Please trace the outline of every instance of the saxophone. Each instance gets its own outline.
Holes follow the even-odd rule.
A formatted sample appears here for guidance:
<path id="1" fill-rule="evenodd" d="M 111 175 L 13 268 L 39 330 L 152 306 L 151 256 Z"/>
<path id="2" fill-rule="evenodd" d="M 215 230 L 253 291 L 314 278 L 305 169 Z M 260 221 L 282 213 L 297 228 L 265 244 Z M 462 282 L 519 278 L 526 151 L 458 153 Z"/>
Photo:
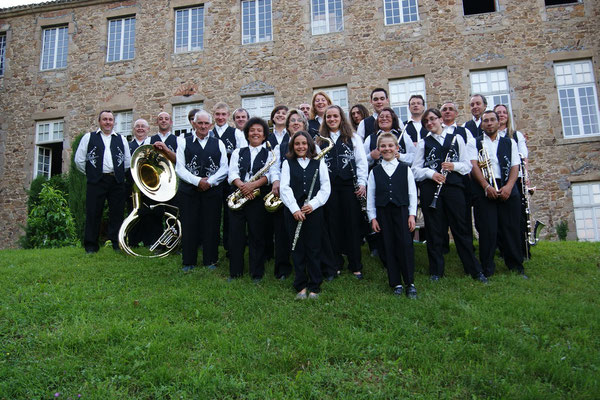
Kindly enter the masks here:
<path id="1" fill-rule="evenodd" d="M 227 204 L 230 209 L 235 211 L 241 209 L 249 199 L 245 197 L 239 188 L 227 197 Z M 276 161 L 275 153 L 271 146 L 267 140 L 266 144 L 267 148 L 271 151 L 272 160 L 266 164 L 249 179 L 247 183 L 256 181 L 266 174 L 269 169 Z M 258 196 L 260 193 L 260 189 L 258 188 L 253 191 L 253 196 Z"/>

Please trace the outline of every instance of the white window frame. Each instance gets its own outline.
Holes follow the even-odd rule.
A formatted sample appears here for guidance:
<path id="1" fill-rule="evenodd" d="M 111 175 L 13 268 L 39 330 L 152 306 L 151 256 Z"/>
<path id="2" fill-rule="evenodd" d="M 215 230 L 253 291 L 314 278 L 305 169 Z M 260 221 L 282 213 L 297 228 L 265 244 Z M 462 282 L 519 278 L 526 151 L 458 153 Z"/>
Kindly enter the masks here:
<path id="1" fill-rule="evenodd" d="M 342 32 L 344 28 L 343 0 L 311 0 L 311 25 L 312 35 L 318 35 L 337 32 Z M 321 11 L 321 7 L 324 7 L 324 13 L 315 14 L 319 11 Z M 338 20 L 336 12 L 339 9 L 341 13 Z M 315 4 L 319 3 L 317 7 Z"/>
<path id="2" fill-rule="evenodd" d="M 50 121 L 41 121 L 36 123 L 36 132 L 35 136 L 36 142 L 35 151 L 34 174 L 34 178 L 43 175 L 50 179 L 51 176 L 51 170 L 53 153 L 51 148 L 43 146 L 45 145 L 55 143 L 62 143 L 64 136 L 64 120 L 52 120 Z"/>
<path id="3" fill-rule="evenodd" d="M 318 92 L 324 92 L 328 95 L 332 102 L 332 104 L 340 106 L 344 110 L 347 115 L 349 110 L 348 101 L 348 97 L 347 86 L 343 85 L 345 86 L 340 86 L 321 88 L 316 89 L 313 91 L 313 95 Z"/>
<path id="4" fill-rule="evenodd" d="M 3 76 L 4 74 L 6 64 L 5 63 L 5 56 L 6 50 L 7 36 L 6 32 L 0 32 L 0 76 Z"/>
<path id="5" fill-rule="evenodd" d="M 56 69 L 66 68 L 67 64 L 68 50 L 68 25 L 44 28 L 42 32 L 42 52 L 40 58 L 40 69 L 44 71 Z"/>
<path id="6" fill-rule="evenodd" d="M 241 4 L 242 22 L 241 32 L 242 34 L 242 44 L 250 44 L 262 42 L 272 41 L 273 37 L 272 0 L 242 0 Z M 261 14 L 261 5 L 264 9 L 268 6 L 268 16 L 263 9 L 263 14 Z M 253 11 L 251 12 L 254 14 L 246 15 L 245 10 Z M 261 19 L 261 15 L 265 16 L 264 23 Z M 246 24 L 248 24 L 248 33 L 245 29 Z M 270 22 L 267 27 L 266 21 Z M 255 26 L 251 26 L 252 22 Z"/>
<path id="7" fill-rule="evenodd" d="M 593 72 L 593 63 L 589 60 L 576 60 L 554 63 L 555 79 L 559 103 L 563 133 L 565 139 L 590 137 L 595 136 L 600 136 L 600 114 L 598 102 L 598 96 L 595 78 Z M 566 97 L 569 91 L 572 91 L 573 97 Z M 565 108 L 566 104 L 571 99 L 570 107 Z M 589 133 L 584 132 L 586 126 L 589 126 Z M 582 94 L 582 89 L 586 92 L 584 97 Z M 582 114 L 587 110 L 587 115 Z"/>
<path id="8" fill-rule="evenodd" d="M 389 87 L 389 94 L 390 106 L 396 113 L 401 122 L 409 120 L 411 116 L 408 104 L 409 100 L 412 95 L 421 95 L 425 100 L 425 106 L 427 102 L 425 78 L 422 76 L 418 77 L 414 77 L 390 81 L 388 85 Z"/>
<path id="9" fill-rule="evenodd" d="M 199 51 L 203 49 L 204 29 L 204 9 L 203 5 L 185 8 L 175 9 L 175 23 L 174 46 L 174 53 L 181 53 Z M 187 24 L 186 21 L 182 21 L 181 18 L 187 19 Z M 199 16 L 193 15 L 197 12 Z"/>
<path id="10" fill-rule="evenodd" d="M 128 16 L 126 17 L 116 18 L 108 20 L 107 51 L 107 62 L 114 62 L 130 60 L 134 59 L 135 55 L 135 36 L 136 16 Z M 111 42 L 111 36 L 113 36 L 113 40 Z M 126 25 L 129 29 L 125 29 Z"/>
<path id="11" fill-rule="evenodd" d="M 126 110 L 124 111 L 114 112 L 114 125 L 113 129 L 115 133 L 119 134 L 126 137 L 131 136 L 133 131 L 133 114 L 132 110 Z"/>
<path id="12" fill-rule="evenodd" d="M 188 120 L 188 114 L 192 109 L 197 108 L 203 111 L 203 103 L 189 103 L 187 104 L 183 104 L 173 105 L 173 109 L 172 113 L 173 117 L 173 121 L 172 132 L 176 135 L 181 136 L 181 134 L 185 135 L 186 133 L 190 133 L 193 129 Z"/>
<path id="13" fill-rule="evenodd" d="M 412 22 L 415 22 L 419 20 L 418 5 L 418 0 L 383 0 L 384 16 L 384 22 L 386 26 Z M 414 13 L 410 12 L 411 7 L 415 9 Z"/>
<path id="14" fill-rule="evenodd" d="M 250 117 L 258 117 L 262 118 L 266 121 L 270 120 L 270 115 L 275 106 L 274 95 L 272 94 L 263 95 L 246 97 L 242 97 L 242 108 L 245 108 L 247 110 Z"/>
<path id="15" fill-rule="evenodd" d="M 510 115 L 512 115 L 512 108 L 510 96 L 510 87 L 508 79 L 507 68 L 501 68 L 499 69 L 470 71 L 471 93 L 484 95 L 486 98 L 488 103 L 486 109 L 489 110 L 493 109 L 496 104 L 503 104 L 508 106 Z"/>
<path id="16" fill-rule="evenodd" d="M 600 180 L 595 182 L 573 183 L 572 190 L 572 196 L 573 202 L 577 236 L 580 241 L 600 241 Z"/>

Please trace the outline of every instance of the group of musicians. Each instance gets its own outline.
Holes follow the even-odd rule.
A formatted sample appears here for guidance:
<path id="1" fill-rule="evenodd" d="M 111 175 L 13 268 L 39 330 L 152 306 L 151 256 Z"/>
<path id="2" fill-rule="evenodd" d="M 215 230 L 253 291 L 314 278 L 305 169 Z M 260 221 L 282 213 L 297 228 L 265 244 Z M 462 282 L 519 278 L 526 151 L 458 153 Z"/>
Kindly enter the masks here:
<path id="1" fill-rule="evenodd" d="M 192 133 L 179 136 L 173 135 L 171 115 L 163 111 L 156 117 L 157 133 L 151 136 L 148 122 L 142 118 L 134 122 L 132 142 L 114 132 L 114 113 L 104 110 L 98 116 L 99 130 L 84 134 L 75 155 L 75 164 L 87 176 L 85 251 L 91 253 L 97 252 L 101 218 L 105 200 L 109 206 L 108 236 L 115 250 L 119 249 L 118 233 L 125 210 L 131 154 L 141 145 L 151 144 L 173 163 L 181 184 L 170 204 L 180 210 L 182 271 L 192 271 L 198 263 L 198 248 L 202 248 L 202 265 L 212 270 L 218 266 L 218 247 L 221 242 L 229 260 L 229 280 L 243 276 L 245 249 L 248 245 L 249 276 L 257 283 L 264 277 L 266 259 L 274 257 L 274 277 L 284 280 L 293 274 L 296 299 L 318 298 L 323 280 L 332 280 L 342 272 L 346 255 L 348 268 L 354 278 L 363 280 L 361 246 L 366 238 L 373 253 L 380 257 L 394 294 L 415 298 L 413 237 L 416 228 L 417 200 L 425 221 L 418 237 L 426 240 L 430 279 L 435 282 L 444 276 L 444 253 L 448 251 L 449 227 L 466 274 L 484 283 L 495 273 L 494 256 L 498 248 L 508 268 L 524 276 L 523 262 L 527 244 L 520 189 L 520 167 L 527 165 L 527 151 L 524 134 L 512 129 L 508 107 L 499 104 L 487 111 L 487 99 L 478 93 L 469 100 L 473 118 L 461 126 L 456 124 L 457 106 L 451 102 L 426 110 L 423 96 L 413 94 L 409 101 L 410 120 L 402 122 L 390 106 L 386 89 L 376 88 L 371 93 L 372 116 L 362 104 L 351 107 L 349 116 L 323 92 L 316 92 L 310 104 L 303 103 L 294 110 L 282 105 L 273 108 L 269 122 L 251 116 L 242 107 L 231 113 L 227 104 L 218 101 L 211 113 L 196 108 L 188 113 Z M 129 242 L 151 245 L 163 231 L 161 213 L 148 212 L 130 233 Z M 269 193 L 284 206 L 267 213 L 264 199 Z M 473 245 L 472 214 L 479 237 L 479 259 Z M 236 127 L 227 125 L 231 116 Z"/>

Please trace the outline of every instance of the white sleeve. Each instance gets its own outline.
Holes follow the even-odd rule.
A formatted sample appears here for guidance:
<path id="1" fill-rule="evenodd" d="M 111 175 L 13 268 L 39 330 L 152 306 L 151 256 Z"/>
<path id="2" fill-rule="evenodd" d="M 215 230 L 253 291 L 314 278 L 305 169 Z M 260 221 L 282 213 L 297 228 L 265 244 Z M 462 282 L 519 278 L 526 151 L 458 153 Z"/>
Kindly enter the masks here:
<path id="1" fill-rule="evenodd" d="M 357 168 L 356 172 L 357 176 L 358 185 L 366 185 L 368 177 L 368 165 L 365 152 L 362 141 L 357 134 L 353 134 L 352 140 L 353 142 L 355 160 Z"/>
<path id="2" fill-rule="evenodd" d="M 282 201 L 289 211 L 293 214 L 301 208 L 297 203 L 290 185 L 290 172 L 288 160 L 284 160 L 282 164 L 281 176 L 280 181 L 280 197 Z"/>
<path id="3" fill-rule="evenodd" d="M 281 170 L 282 166 L 280 154 L 280 145 L 278 145 L 274 150 L 276 161 L 274 165 L 269 169 L 270 173 L 272 182 L 274 182 L 280 180 Z"/>
<path id="4" fill-rule="evenodd" d="M 409 165 L 413 163 L 417 150 L 412 141 L 409 135 L 404 131 L 400 139 L 404 142 L 404 146 L 407 152 L 399 155 L 399 161 L 403 162 Z"/>
<path id="5" fill-rule="evenodd" d="M 231 157 L 229 164 L 228 175 L 228 183 L 231 185 L 235 179 L 241 179 L 239 173 L 238 163 L 239 157 L 239 153 L 240 149 L 235 149 L 232 154 Z"/>
<path id="6" fill-rule="evenodd" d="M 473 161 L 477 161 L 478 159 L 478 152 L 476 146 L 476 142 L 474 137 L 468 128 L 465 128 L 467 140 L 467 144 L 466 142 L 468 155 L 469 160 Z"/>
<path id="7" fill-rule="evenodd" d="M 237 149 L 245 147 L 248 147 L 248 144 L 243 132 L 236 128 L 235 133 L 236 143 L 236 147 Z"/>
<path id="8" fill-rule="evenodd" d="M 456 139 L 459 150 L 459 162 L 453 162 L 454 166 L 454 171 L 462 175 L 466 175 L 469 174 L 472 168 L 471 158 L 471 152 L 467 150 L 467 146 L 461 136 L 456 134 Z"/>
<path id="9" fill-rule="evenodd" d="M 374 160 L 372 158 L 370 154 L 371 150 L 370 151 L 371 137 L 374 135 L 370 135 L 365 139 L 364 144 L 364 149 L 367 161 L 369 166 L 373 165 L 374 164 Z"/>
<path id="10" fill-rule="evenodd" d="M 218 141 L 219 150 L 221 154 L 219 162 L 219 168 L 214 174 L 209 177 L 207 182 L 213 187 L 219 185 L 223 180 L 227 178 L 228 172 L 228 168 L 227 153 L 226 148 L 224 144 L 220 139 Z M 179 144 L 178 149 L 179 151 Z"/>
<path id="11" fill-rule="evenodd" d="M 315 197 L 309 201 L 309 205 L 310 204 L 314 210 L 326 204 L 331 192 L 331 187 L 328 169 L 323 159 L 321 159 L 319 165 L 319 172 L 320 188 Z"/>
<path id="12" fill-rule="evenodd" d="M 74 159 L 77 169 L 85 175 L 85 166 L 87 153 L 87 149 L 89 144 L 90 137 L 90 133 L 88 132 L 81 139 L 76 152 Z"/>
<path id="13" fill-rule="evenodd" d="M 198 186 L 201 178 L 192 174 L 190 171 L 185 168 L 185 155 L 186 141 L 182 138 L 177 137 L 177 150 L 175 170 L 180 179 L 194 186 Z"/>
<path id="14" fill-rule="evenodd" d="M 410 215 L 416 216 L 417 206 L 417 191 L 414 176 L 411 169 L 407 167 L 407 181 L 408 185 L 409 207 L 408 211 Z"/>
<path id="15" fill-rule="evenodd" d="M 521 160 L 519 156 L 518 147 L 515 141 L 511 139 L 511 167 L 515 166 L 516 165 L 520 165 L 520 160 Z"/>
<path id="16" fill-rule="evenodd" d="M 412 170 L 414 177 L 416 181 L 422 181 L 426 179 L 432 179 L 433 175 L 436 171 L 432 169 L 423 166 L 424 162 L 424 149 L 425 145 L 424 143 L 424 139 L 420 139 L 417 145 L 415 157 L 412 166 Z"/>
<path id="17" fill-rule="evenodd" d="M 356 134 L 360 137 L 363 142 L 365 139 L 365 135 L 364 118 L 359 124 L 357 128 Z"/>
<path id="18" fill-rule="evenodd" d="M 367 188 L 367 213 L 369 221 L 371 221 L 376 218 L 376 213 L 375 196 L 376 186 L 373 172 L 372 170 L 369 174 Z"/>
<path id="19" fill-rule="evenodd" d="M 524 136 L 520 131 L 516 131 L 515 134 L 516 135 L 518 139 L 518 144 L 517 142 L 518 147 L 518 151 L 526 160 L 528 157 L 528 150 L 525 137 Z"/>
<path id="20" fill-rule="evenodd" d="M 123 143 L 125 151 L 125 156 L 124 165 L 125 171 L 129 169 L 130 169 L 131 163 L 131 153 L 128 142 L 127 141 L 125 136 L 121 136 L 122 138 Z"/>

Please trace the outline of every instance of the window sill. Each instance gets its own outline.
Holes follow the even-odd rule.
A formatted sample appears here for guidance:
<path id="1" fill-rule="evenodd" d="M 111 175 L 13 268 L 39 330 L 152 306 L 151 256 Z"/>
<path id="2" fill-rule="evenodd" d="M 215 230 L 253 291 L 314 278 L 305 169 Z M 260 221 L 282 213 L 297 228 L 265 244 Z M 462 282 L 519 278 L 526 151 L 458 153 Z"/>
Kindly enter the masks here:
<path id="1" fill-rule="evenodd" d="M 121 63 L 125 63 L 130 62 L 136 60 L 133 58 L 131 59 L 126 59 L 120 60 L 108 61 L 104 62 L 109 65 L 113 65 Z"/>
<path id="2" fill-rule="evenodd" d="M 45 69 L 40 69 L 40 73 L 57 72 L 62 71 L 66 71 L 68 67 L 60 67 L 62 68 Z"/>
<path id="3" fill-rule="evenodd" d="M 594 142 L 600 142 L 600 135 L 596 135 L 587 137 L 565 138 L 561 138 L 557 139 L 556 144 L 559 145 L 568 145 L 585 143 Z"/>
<path id="4" fill-rule="evenodd" d="M 386 27 L 394 27 L 407 25 L 411 24 L 415 24 L 421 22 L 421 21 L 422 20 L 418 19 L 414 21 L 412 21 L 404 22 L 388 24 L 386 23 L 383 25 Z"/>

